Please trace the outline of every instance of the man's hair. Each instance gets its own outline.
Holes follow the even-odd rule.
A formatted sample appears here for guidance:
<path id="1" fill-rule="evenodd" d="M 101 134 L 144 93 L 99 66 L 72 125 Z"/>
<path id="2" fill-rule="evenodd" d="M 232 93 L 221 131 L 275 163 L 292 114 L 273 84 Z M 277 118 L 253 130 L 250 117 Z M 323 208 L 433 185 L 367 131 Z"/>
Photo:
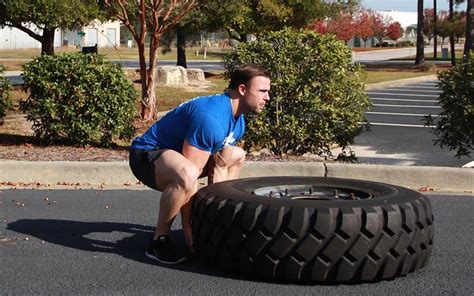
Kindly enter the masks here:
<path id="1" fill-rule="evenodd" d="M 232 72 L 230 76 L 229 89 L 237 89 L 240 84 L 246 85 L 251 79 L 257 76 L 263 76 L 271 79 L 269 72 L 263 67 L 258 65 L 252 64 L 242 64 L 236 69 Z"/>

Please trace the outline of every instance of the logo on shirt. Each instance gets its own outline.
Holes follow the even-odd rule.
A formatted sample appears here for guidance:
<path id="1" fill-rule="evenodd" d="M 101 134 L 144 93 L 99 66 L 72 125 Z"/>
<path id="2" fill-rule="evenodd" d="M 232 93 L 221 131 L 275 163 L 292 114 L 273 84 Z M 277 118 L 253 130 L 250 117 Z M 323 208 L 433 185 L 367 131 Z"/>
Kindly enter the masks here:
<path id="1" fill-rule="evenodd" d="M 234 137 L 234 132 L 232 132 L 224 139 L 223 143 L 224 147 L 234 144 L 236 140 Z"/>

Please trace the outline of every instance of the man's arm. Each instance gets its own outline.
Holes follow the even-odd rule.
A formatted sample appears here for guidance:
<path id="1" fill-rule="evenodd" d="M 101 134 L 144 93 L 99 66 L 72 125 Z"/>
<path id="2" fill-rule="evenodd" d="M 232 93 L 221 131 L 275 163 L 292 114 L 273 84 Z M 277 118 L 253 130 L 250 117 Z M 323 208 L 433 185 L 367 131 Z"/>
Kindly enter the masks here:
<path id="1" fill-rule="evenodd" d="M 210 156 L 210 152 L 205 151 L 193 146 L 186 140 L 184 140 L 182 153 L 184 157 L 185 157 L 195 165 L 200 171 L 202 174 L 202 171 L 208 161 Z"/>

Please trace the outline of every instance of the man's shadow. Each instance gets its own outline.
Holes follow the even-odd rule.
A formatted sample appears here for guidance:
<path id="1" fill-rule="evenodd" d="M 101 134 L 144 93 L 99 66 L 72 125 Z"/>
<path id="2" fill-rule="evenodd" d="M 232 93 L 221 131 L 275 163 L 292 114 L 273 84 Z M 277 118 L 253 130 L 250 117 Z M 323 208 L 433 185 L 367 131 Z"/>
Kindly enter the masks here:
<path id="1" fill-rule="evenodd" d="M 40 239 L 46 242 L 66 247 L 85 251 L 117 254 L 126 258 L 143 263 L 164 266 L 173 269 L 214 276 L 229 278 L 235 278 L 234 275 L 226 274 L 209 266 L 198 257 L 194 256 L 184 264 L 172 265 L 164 265 L 150 259 L 145 256 L 145 250 L 153 234 L 154 229 L 153 227 L 127 223 L 101 222 L 85 222 L 66 220 L 42 219 L 21 219 L 8 224 L 7 229 L 23 234 Z M 181 230 L 172 230 L 170 234 L 171 238 L 182 251 L 186 251 L 185 242 L 184 237 Z"/>

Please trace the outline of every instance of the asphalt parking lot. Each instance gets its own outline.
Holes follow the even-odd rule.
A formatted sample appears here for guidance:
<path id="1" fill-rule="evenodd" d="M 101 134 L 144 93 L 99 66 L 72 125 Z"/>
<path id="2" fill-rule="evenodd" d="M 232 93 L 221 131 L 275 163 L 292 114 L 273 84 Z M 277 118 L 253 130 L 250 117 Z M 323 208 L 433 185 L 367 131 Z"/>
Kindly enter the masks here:
<path id="1" fill-rule="evenodd" d="M 43 294 L 138 295 L 158 294 L 165 295 L 367 295 L 471 295 L 474 288 L 472 277 L 474 273 L 473 220 L 474 200 L 473 195 L 429 195 L 433 208 L 435 223 L 435 238 L 432 258 L 427 267 L 405 277 L 383 282 L 354 285 L 325 286 L 319 285 L 297 285 L 289 283 L 270 283 L 242 277 L 215 269 L 196 259 L 178 266 L 164 266 L 153 263 L 144 256 L 144 248 L 152 233 L 158 208 L 159 193 L 148 190 L 4 190 L 0 194 L 0 254 L 2 265 L 0 280 L 2 287 L 0 294 L 7 295 Z M 174 238 L 183 243 L 178 219 L 172 234 Z"/>
<path id="2" fill-rule="evenodd" d="M 432 115 L 436 123 L 439 114 L 442 110 L 438 103 L 438 97 L 440 93 L 437 80 L 390 86 L 366 91 L 373 104 L 372 109 L 366 112 L 367 119 L 371 125 L 371 131 L 363 133 L 355 138 L 355 143 L 353 147 L 361 163 L 376 164 L 456 167 L 461 167 L 472 160 L 466 157 L 458 160 L 455 156 L 455 151 L 451 151 L 446 146 L 443 150 L 439 145 L 434 146 L 435 135 L 433 134 L 434 126 L 425 126 L 425 116 Z"/>

